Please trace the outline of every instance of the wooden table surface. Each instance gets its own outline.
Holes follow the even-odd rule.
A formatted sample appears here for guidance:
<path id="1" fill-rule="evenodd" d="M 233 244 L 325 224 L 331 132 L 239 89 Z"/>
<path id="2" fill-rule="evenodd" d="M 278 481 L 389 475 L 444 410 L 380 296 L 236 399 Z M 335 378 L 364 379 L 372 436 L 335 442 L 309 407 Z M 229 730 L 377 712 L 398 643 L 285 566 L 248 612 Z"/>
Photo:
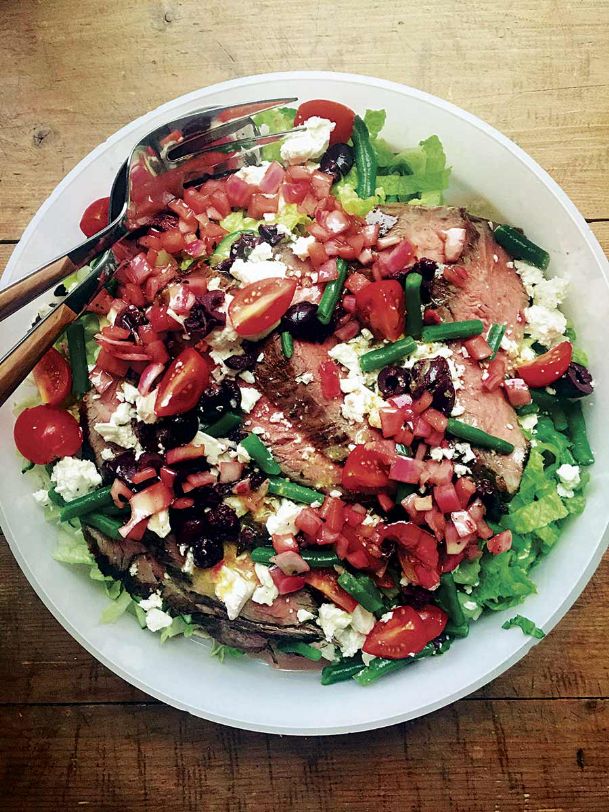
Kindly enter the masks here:
<path id="1" fill-rule="evenodd" d="M 554 632 L 523 661 L 475 695 L 417 721 L 374 732 L 340 737 L 291 739 L 237 731 L 187 716 L 148 698 L 108 671 L 76 644 L 43 607 L 19 571 L 6 545 L 0 542 L 0 809 L 17 810 L 121 809 L 274 810 L 405 810 L 481 812 L 609 810 L 609 655 L 609 558 L 605 559 L 580 600 Z M 477 114 L 518 142 L 552 174 L 591 223 L 605 250 L 609 250 L 609 2 L 605 0 L 470 0 L 409 3 L 355 0 L 317 2 L 136 0 L 121 3 L 110 0 L 3 0 L 0 27 L 0 258 L 2 268 L 30 217 L 63 176 L 94 146 L 133 118 L 175 96 L 207 84 L 247 74 L 294 69 L 331 69 L 365 73 L 403 82 L 437 94 Z"/>

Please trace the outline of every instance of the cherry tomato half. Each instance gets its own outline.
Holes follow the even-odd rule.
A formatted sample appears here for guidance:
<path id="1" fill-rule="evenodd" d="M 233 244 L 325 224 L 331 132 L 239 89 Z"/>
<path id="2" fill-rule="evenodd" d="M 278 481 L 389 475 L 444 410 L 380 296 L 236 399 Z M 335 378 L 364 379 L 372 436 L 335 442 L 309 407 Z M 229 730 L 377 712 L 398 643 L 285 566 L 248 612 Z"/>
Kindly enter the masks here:
<path id="1" fill-rule="evenodd" d="M 356 293 L 356 304 L 358 312 L 370 327 L 377 337 L 384 338 L 391 341 L 395 341 L 404 333 L 405 321 L 405 295 L 402 285 L 395 280 L 384 280 L 370 283 Z"/>
<path id="2" fill-rule="evenodd" d="M 229 306 L 228 313 L 232 324 L 236 332 L 242 336 L 254 336 L 271 328 L 285 313 L 291 304 L 297 285 L 295 279 L 267 278 L 247 285 L 237 291 Z"/>
<path id="3" fill-rule="evenodd" d="M 85 209 L 80 222 L 80 229 L 87 237 L 91 237 L 109 224 L 109 197 L 105 197 L 94 201 Z"/>
<path id="4" fill-rule="evenodd" d="M 362 649 L 366 653 L 391 659 L 401 659 L 421 651 L 427 643 L 436 638 L 444 630 L 448 618 L 445 612 L 435 606 L 429 605 L 418 611 L 409 606 L 399 606 L 393 610 L 391 618 L 385 621 L 379 620 L 368 635 Z"/>
<path id="5" fill-rule="evenodd" d="M 342 486 L 349 490 L 360 491 L 376 491 L 389 486 L 388 467 L 382 453 L 376 450 L 367 448 L 360 444 L 352 450 L 346 460 L 342 473 Z"/>
<path id="6" fill-rule="evenodd" d="M 80 448 L 82 444 L 82 431 L 76 419 L 67 411 L 48 405 L 41 405 L 24 410 L 18 417 L 14 427 L 14 439 L 16 447 L 25 458 L 36 464 L 46 464 L 62 457 L 75 454 Z"/>
<path id="7" fill-rule="evenodd" d="M 353 612 L 357 605 L 357 601 L 338 584 L 338 576 L 333 570 L 315 569 L 308 572 L 303 575 L 306 584 L 321 592 L 324 596 L 328 598 L 339 607 L 348 612 Z"/>
<path id="8" fill-rule="evenodd" d="M 72 375 L 70 366 L 67 361 L 55 348 L 50 348 L 34 368 L 33 376 L 43 402 L 51 406 L 57 406 L 64 402 L 70 393 L 72 384 Z"/>
<path id="9" fill-rule="evenodd" d="M 162 417 L 167 417 L 186 412 L 195 407 L 209 382 L 211 367 L 211 363 L 193 348 L 187 348 L 178 356 L 174 359 L 165 372 L 159 386 L 154 409 L 157 416 Z"/>
<path id="10" fill-rule="evenodd" d="M 535 388 L 544 387 L 550 385 L 560 378 L 567 370 L 571 362 L 573 349 L 572 344 L 568 341 L 564 341 L 554 347 L 531 362 L 518 367 L 518 372 L 522 379 L 530 386 Z"/>
<path id="11" fill-rule="evenodd" d="M 334 122 L 336 126 L 330 136 L 330 144 L 347 142 L 351 136 L 355 114 L 351 109 L 339 103 L 328 100 L 312 100 L 302 103 L 299 107 L 296 114 L 294 124 L 296 127 L 302 124 L 309 118 L 316 116 L 327 119 Z"/>

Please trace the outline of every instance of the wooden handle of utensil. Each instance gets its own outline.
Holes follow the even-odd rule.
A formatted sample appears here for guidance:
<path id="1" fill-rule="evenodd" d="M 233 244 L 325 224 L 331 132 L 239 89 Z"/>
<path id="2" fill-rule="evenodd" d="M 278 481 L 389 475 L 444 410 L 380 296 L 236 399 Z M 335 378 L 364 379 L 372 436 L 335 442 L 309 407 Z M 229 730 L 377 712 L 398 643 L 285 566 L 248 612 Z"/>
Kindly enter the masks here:
<path id="1" fill-rule="evenodd" d="M 43 355 L 49 349 L 66 327 L 76 319 L 78 314 L 64 304 L 60 304 L 0 361 L 0 406 L 4 403 L 26 377 Z"/>
<path id="2" fill-rule="evenodd" d="M 77 270 L 74 264 L 68 257 L 62 257 L 47 265 L 37 270 L 20 280 L 12 284 L 0 291 L 0 320 L 4 319 L 54 285 L 59 283 L 67 276 Z"/>

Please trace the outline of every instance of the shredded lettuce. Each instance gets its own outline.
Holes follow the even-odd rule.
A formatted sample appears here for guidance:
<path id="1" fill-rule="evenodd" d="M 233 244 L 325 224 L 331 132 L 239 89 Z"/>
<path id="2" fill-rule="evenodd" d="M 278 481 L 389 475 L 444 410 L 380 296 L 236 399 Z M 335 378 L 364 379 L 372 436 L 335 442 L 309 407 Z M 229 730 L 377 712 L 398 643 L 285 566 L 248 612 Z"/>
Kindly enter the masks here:
<path id="1" fill-rule="evenodd" d="M 546 636 L 542 629 L 537 626 L 533 621 L 519 614 L 517 614 L 502 624 L 502 629 L 520 628 L 525 635 L 529 635 L 541 640 Z"/>
<path id="2" fill-rule="evenodd" d="M 285 226 L 288 230 L 293 231 L 301 226 L 305 227 L 311 222 L 311 218 L 307 215 L 299 211 L 297 204 L 285 204 L 273 217 L 262 221 L 268 224 L 279 224 Z"/>
<path id="3" fill-rule="evenodd" d="M 253 120 L 261 134 L 266 134 L 280 132 L 293 128 L 296 109 L 284 107 L 270 110 L 259 113 L 253 116 Z M 262 159 L 270 161 L 281 161 L 280 153 L 281 141 L 279 141 L 262 147 L 261 151 Z"/>
<path id="4" fill-rule="evenodd" d="M 354 165 L 345 177 L 335 184 L 332 189 L 333 194 L 339 201 L 346 212 L 350 214 L 365 217 L 370 211 L 384 201 L 380 196 L 376 195 L 363 199 L 358 196 L 355 190 L 357 183 L 357 171 Z"/>
<path id="5" fill-rule="evenodd" d="M 100 618 L 100 622 L 105 624 L 114 623 L 128 610 L 132 603 L 132 597 L 126 590 L 122 590 L 116 597 L 103 611 Z"/>
<path id="6" fill-rule="evenodd" d="M 220 662 L 224 662 L 225 657 L 239 657 L 244 656 L 245 652 L 237 648 L 221 644 L 214 640 L 212 640 L 212 645 L 210 653 L 211 656 L 217 657 Z"/>
<path id="7" fill-rule="evenodd" d="M 220 221 L 219 224 L 227 233 L 248 229 L 252 230 L 256 229 L 261 222 L 247 216 L 242 210 L 232 212 Z"/>
<path id="8" fill-rule="evenodd" d="M 160 642 L 163 643 L 168 639 L 181 635 L 187 638 L 192 636 L 196 630 L 197 626 L 191 622 L 191 616 L 183 615 L 181 616 L 174 617 L 171 625 L 161 630 L 160 637 Z"/>
<path id="9" fill-rule="evenodd" d="M 535 585 L 519 562 L 515 551 L 511 550 L 499 555 L 484 554 L 481 560 L 480 577 L 479 585 L 472 591 L 470 598 L 480 606 L 494 610 L 500 610 L 513 607 L 518 604 L 526 597 L 536 591 Z"/>

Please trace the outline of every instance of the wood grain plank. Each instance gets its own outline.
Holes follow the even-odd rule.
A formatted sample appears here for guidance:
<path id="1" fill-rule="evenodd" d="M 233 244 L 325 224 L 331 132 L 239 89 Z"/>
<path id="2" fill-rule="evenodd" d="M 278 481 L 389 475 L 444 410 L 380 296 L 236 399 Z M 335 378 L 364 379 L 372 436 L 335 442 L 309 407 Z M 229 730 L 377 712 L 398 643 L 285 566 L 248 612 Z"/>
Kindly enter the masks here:
<path id="1" fill-rule="evenodd" d="M 330 11 L 326 4 L 297 4 L 282 0 L 259 0 L 254 13 L 244 14 L 241 0 L 210 0 L 202 6 L 197 0 L 142 0 L 133 4 L 100 3 L 95 0 L 63 0 L 53 4 L 25 0 L 5 6 L 0 24 L 0 153 L 3 163 L 0 238 L 16 237 L 51 190 L 83 156 L 121 126 L 164 101 L 204 85 L 249 74 L 298 68 L 350 71 L 396 80 L 442 96 L 476 113 L 516 140 L 555 177 L 587 217 L 609 217 L 605 177 L 609 148 L 606 136 L 609 126 L 609 4 L 604 0 L 580 0 L 576 3 L 547 0 L 515 0 L 507 6 L 473 1 L 436 0 L 432 21 L 426 4 L 395 5 L 374 0 L 335 0 Z"/>
<path id="2" fill-rule="evenodd" d="M 40 812 L 74 808 L 148 810 L 161 804 L 167 810 L 206 810 L 210 812 L 274 812 L 278 810 L 360 810 L 436 812 L 534 812 L 598 812 L 609 807 L 607 732 L 609 702 L 574 700 L 553 702 L 466 701 L 413 722 L 374 732 L 348 736 L 298 739 L 243 732 L 208 723 L 161 706 L 140 707 L 106 706 L 71 708 L 12 707 L 0 709 L 0 749 L 5 753 L 0 779 L 4 811 L 34 809 Z"/>

